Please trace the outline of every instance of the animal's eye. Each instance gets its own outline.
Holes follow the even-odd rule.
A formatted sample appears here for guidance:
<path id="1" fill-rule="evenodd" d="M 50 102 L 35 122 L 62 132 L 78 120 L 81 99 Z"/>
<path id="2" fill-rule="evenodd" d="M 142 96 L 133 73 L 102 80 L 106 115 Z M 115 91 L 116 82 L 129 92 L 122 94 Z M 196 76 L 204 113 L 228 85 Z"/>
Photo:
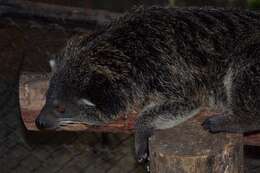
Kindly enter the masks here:
<path id="1" fill-rule="evenodd" d="M 56 105 L 55 107 L 56 111 L 60 113 L 64 113 L 65 111 L 65 107 L 61 105 Z"/>
<path id="2" fill-rule="evenodd" d="M 57 112 L 62 113 L 66 112 L 65 111 L 65 106 L 57 100 L 54 100 L 53 103 L 54 108 Z"/>

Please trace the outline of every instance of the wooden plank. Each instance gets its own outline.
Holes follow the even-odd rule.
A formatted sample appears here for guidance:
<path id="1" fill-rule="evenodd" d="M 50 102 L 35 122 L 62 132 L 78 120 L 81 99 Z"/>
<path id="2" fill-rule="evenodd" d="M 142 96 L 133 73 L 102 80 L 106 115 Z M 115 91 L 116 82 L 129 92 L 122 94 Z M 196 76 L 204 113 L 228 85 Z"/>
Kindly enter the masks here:
<path id="1" fill-rule="evenodd" d="M 185 122 L 171 129 L 156 132 L 149 142 L 150 152 L 150 168 L 152 173 L 166 173 L 170 172 L 187 173 L 236 173 L 243 173 L 243 138 L 241 134 L 230 134 L 224 133 L 212 134 L 202 128 L 201 124 L 205 118 L 205 115 L 209 116 L 210 112 L 204 112 L 196 118 Z"/>

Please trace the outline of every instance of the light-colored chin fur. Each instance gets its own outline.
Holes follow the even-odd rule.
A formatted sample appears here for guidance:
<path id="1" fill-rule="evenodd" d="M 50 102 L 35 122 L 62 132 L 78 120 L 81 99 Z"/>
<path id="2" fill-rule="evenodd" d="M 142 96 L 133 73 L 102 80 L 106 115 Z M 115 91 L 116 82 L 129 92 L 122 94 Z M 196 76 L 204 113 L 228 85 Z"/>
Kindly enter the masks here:
<path id="1" fill-rule="evenodd" d="M 96 125 L 101 125 L 96 123 L 97 122 L 90 123 L 92 122 L 86 122 L 77 120 L 69 119 L 71 118 L 67 118 L 63 119 L 59 119 L 56 126 L 58 127 L 56 128 L 60 128 L 63 129 L 64 127 L 68 128 L 74 126 L 74 127 L 76 126 L 80 126 L 82 125 L 87 126 Z"/>
<path id="2" fill-rule="evenodd" d="M 89 124 L 86 123 L 77 121 L 69 120 L 64 120 L 59 122 L 58 121 L 56 128 L 54 129 L 58 131 L 67 130 L 72 131 L 77 130 L 81 130 Z"/>

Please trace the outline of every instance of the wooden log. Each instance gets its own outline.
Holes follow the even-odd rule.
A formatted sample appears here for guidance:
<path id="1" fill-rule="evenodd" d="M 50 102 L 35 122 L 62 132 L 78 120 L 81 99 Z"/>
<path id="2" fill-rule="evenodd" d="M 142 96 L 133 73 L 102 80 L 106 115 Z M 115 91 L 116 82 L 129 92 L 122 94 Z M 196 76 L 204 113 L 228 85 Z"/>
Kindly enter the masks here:
<path id="1" fill-rule="evenodd" d="M 21 113 L 21 115 L 23 120 L 26 127 L 29 131 L 38 131 L 38 130 L 35 124 L 35 120 L 40 112 L 45 102 L 45 94 L 47 90 L 50 76 L 49 74 L 33 73 L 25 73 L 20 76 L 19 96 Z M 127 115 L 122 115 L 118 120 L 110 122 L 109 124 L 105 124 L 101 126 L 90 126 L 86 124 L 71 125 L 63 129 L 67 131 L 83 131 L 88 130 L 86 131 L 103 132 L 114 132 L 133 133 L 134 129 L 134 123 L 137 117 L 137 112 L 133 110 L 133 112 L 126 116 Z"/>
<path id="2" fill-rule="evenodd" d="M 45 102 L 45 93 L 48 87 L 48 81 L 51 75 L 40 73 L 25 73 L 20 76 L 20 104 L 22 117 L 25 124 L 28 130 L 32 131 L 36 131 L 38 130 L 35 125 L 35 120 Z M 96 127 L 84 125 L 79 125 L 71 127 L 65 130 L 72 131 L 81 131 L 85 130 L 102 132 L 101 131 L 109 132 L 113 132 L 134 133 L 134 123 L 137 118 L 138 110 L 131 112 L 131 114 L 125 116 L 129 117 L 126 119 L 122 118 L 118 120 L 105 125 L 101 127 Z M 249 145 L 260 146 L 260 133 L 253 133 L 251 134 L 246 134 L 244 138 L 244 144 Z M 205 118 L 202 113 L 199 117 Z M 219 136 L 214 136 L 217 137 Z"/>
<path id="3" fill-rule="evenodd" d="M 74 31 L 76 27 L 76 29 L 83 30 L 91 29 L 92 30 L 110 23 L 111 20 L 119 16 L 121 14 L 107 11 L 103 10 L 97 10 L 87 9 L 75 7 L 69 7 L 58 5 L 53 5 L 42 3 L 37 3 L 24 0 L 0 0 L 0 15 L 1 19 L 8 18 L 5 22 L 8 23 L 12 22 L 12 20 L 19 21 L 17 20 L 30 23 L 33 27 L 37 26 L 38 27 L 47 27 L 44 25 L 49 24 L 47 25 L 54 24 L 51 26 L 58 27 L 62 27 L 67 29 L 68 31 L 71 27 Z"/>
<path id="4" fill-rule="evenodd" d="M 245 134 L 244 139 L 244 144 L 254 146 L 260 146 L 260 133 L 258 132 L 253 132 L 255 133 L 251 133 Z"/>
<path id="5" fill-rule="evenodd" d="M 241 134 L 230 134 L 224 133 L 212 134 L 202 128 L 201 124 L 205 118 L 205 115 L 210 115 L 210 112 L 204 112 L 196 118 L 183 123 L 171 129 L 156 132 L 149 142 L 150 152 L 150 168 L 152 173 L 243 173 L 243 139 Z"/>

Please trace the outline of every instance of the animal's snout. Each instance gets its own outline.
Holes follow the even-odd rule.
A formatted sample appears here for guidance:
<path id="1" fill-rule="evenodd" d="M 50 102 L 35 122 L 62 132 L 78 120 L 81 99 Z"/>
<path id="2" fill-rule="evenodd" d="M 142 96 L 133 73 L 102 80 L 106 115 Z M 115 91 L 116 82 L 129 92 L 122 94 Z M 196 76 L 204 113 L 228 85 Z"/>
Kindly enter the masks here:
<path id="1" fill-rule="evenodd" d="M 37 128 L 42 129 L 52 128 L 53 126 L 52 120 L 51 122 L 46 116 L 40 115 L 39 115 L 36 120 L 35 122 L 37 127 Z"/>

